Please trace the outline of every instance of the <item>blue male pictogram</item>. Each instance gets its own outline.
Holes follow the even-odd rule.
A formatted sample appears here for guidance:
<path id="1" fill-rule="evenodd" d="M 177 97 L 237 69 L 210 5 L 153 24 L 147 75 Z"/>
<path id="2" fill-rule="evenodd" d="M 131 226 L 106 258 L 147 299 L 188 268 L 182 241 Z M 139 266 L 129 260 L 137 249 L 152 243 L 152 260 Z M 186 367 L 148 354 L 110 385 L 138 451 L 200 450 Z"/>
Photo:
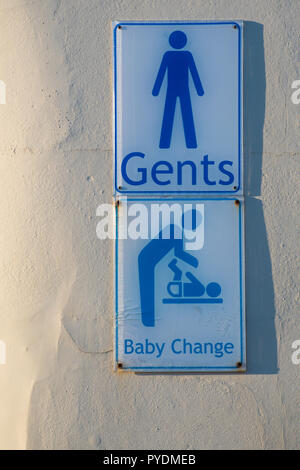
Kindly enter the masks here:
<path id="1" fill-rule="evenodd" d="M 187 44 L 187 38 L 184 32 L 180 31 L 173 31 L 169 37 L 169 43 L 175 50 L 165 52 L 157 76 L 152 92 L 152 96 L 158 96 L 166 73 L 167 73 L 167 90 L 159 148 L 170 148 L 171 139 L 177 98 L 179 98 L 183 123 L 186 145 L 187 148 L 197 148 L 197 143 L 189 87 L 189 72 L 190 72 L 198 95 L 203 96 L 204 92 L 200 78 L 191 52 L 187 51 L 178 51 Z"/>

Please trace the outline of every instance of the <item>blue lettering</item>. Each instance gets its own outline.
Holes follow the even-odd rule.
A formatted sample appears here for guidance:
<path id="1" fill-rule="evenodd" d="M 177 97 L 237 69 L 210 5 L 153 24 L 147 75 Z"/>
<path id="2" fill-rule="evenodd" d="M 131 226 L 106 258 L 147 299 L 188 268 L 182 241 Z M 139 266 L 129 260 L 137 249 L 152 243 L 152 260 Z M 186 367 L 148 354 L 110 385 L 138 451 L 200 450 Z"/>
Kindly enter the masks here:
<path id="1" fill-rule="evenodd" d="M 205 343 L 194 342 L 190 342 L 185 338 L 177 338 L 172 341 L 171 345 L 171 349 L 174 354 L 182 354 L 186 355 L 195 354 L 206 354 L 213 355 L 217 358 L 220 358 L 224 356 L 224 354 L 233 354 L 234 345 L 231 343 L 225 343 L 219 342 L 213 343 L 209 342 Z"/>
<path id="2" fill-rule="evenodd" d="M 121 171 L 123 179 L 125 180 L 127 184 L 133 185 L 135 186 L 145 184 L 147 181 L 147 170 L 144 168 L 138 168 L 138 172 L 142 174 L 141 179 L 135 181 L 129 178 L 127 172 L 127 165 L 128 161 L 132 158 L 138 157 L 139 158 L 144 158 L 145 154 L 138 152 L 133 152 L 131 153 L 130 153 L 123 159 L 121 167 Z"/>
<path id="3" fill-rule="evenodd" d="M 200 175 L 197 173 L 199 168 L 194 162 L 189 160 L 183 161 L 177 161 L 175 167 L 168 161 L 160 160 L 155 162 L 149 170 L 153 183 L 160 186 L 170 185 L 172 183 L 177 184 L 178 186 L 191 184 L 193 186 L 201 184 L 198 180 Z M 124 157 L 121 166 L 121 172 L 123 180 L 128 184 L 132 186 L 138 186 L 145 185 L 148 181 L 148 171 L 147 167 L 143 166 L 137 168 L 134 175 L 129 177 L 130 160 L 134 158 L 145 159 L 145 154 L 140 152 L 131 152 Z M 227 168 L 233 166 L 233 162 L 228 160 L 224 160 L 219 163 L 218 168 L 220 172 L 224 177 L 219 179 L 218 184 L 225 186 L 234 184 L 234 174 Z M 203 168 L 203 173 L 202 178 L 205 184 L 212 187 L 218 183 L 214 180 L 209 173 L 210 167 L 215 165 L 215 161 L 209 160 L 208 155 L 204 155 L 203 158 L 199 163 Z M 169 178 L 164 179 L 161 175 L 173 175 L 175 171 L 175 177 L 173 181 Z M 187 172 L 184 173 L 184 168 L 187 167 Z M 184 179 L 188 179 L 188 181 L 183 181 Z"/>
<path id="4" fill-rule="evenodd" d="M 203 173 L 204 182 L 208 185 L 216 185 L 216 182 L 214 181 L 210 181 L 208 175 L 208 169 L 209 165 L 213 165 L 216 163 L 213 161 L 209 161 L 208 159 L 208 155 L 205 155 L 202 160 L 201 163 L 202 164 L 204 168 Z"/>
<path id="5" fill-rule="evenodd" d="M 167 161 L 158 161 L 153 165 L 151 174 L 154 182 L 159 185 L 166 185 L 170 184 L 170 180 L 169 179 L 165 181 L 161 181 L 157 179 L 157 174 L 172 174 L 173 172 L 173 168 L 171 164 Z M 158 167 L 163 165 L 167 167 L 167 169 L 158 169 L 160 168 Z"/>
<path id="6" fill-rule="evenodd" d="M 189 343 L 184 337 L 183 344 L 183 353 L 186 354 L 188 353 L 191 354 L 193 353 L 193 348 L 191 343 Z"/>
<path id="7" fill-rule="evenodd" d="M 215 343 L 214 347 L 215 351 L 215 357 L 223 357 L 223 343 L 221 342 L 219 343 Z"/>
<path id="8" fill-rule="evenodd" d="M 232 343 L 226 343 L 224 347 L 224 349 L 225 353 L 230 354 L 232 354 L 234 346 Z"/>
<path id="9" fill-rule="evenodd" d="M 232 166 L 234 162 L 225 160 L 219 163 L 219 170 L 228 177 L 228 180 L 225 181 L 220 179 L 219 182 L 219 184 L 224 185 L 228 185 L 232 184 L 234 180 L 234 176 L 231 171 L 226 170 L 224 167 L 227 165 L 228 165 Z"/>
<path id="10" fill-rule="evenodd" d="M 182 162 L 178 161 L 177 164 L 177 169 L 178 175 L 177 177 L 178 185 L 182 185 L 182 168 L 187 165 L 191 167 L 192 173 L 192 185 L 196 185 L 197 177 L 196 166 L 194 162 L 189 160 L 187 161 Z"/>
<path id="11" fill-rule="evenodd" d="M 179 342 L 179 344 L 181 340 L 180 339 L 176 339 L 172 341 L 171 346 L 172 351 L 176 354 L 181 354 L 181 351 L 177 351 L 175 348 L 175 343 Z"/>

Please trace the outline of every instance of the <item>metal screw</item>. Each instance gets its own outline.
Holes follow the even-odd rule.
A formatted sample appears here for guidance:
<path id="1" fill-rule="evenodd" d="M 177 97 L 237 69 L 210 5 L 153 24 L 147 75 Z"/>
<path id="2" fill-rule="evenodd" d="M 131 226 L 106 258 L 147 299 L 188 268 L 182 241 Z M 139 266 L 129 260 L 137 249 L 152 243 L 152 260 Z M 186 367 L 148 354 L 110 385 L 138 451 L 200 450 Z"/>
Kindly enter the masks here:
<path id="1" fill-rule="evenodd" d="M 117 365 L 118 369 L 123 369 L 123 364 L 122 363 L 118 363 Z"/>
<path id="2" fill-rule="evenodd" d="M 234 204 L 238 207 L 240 203 L 240 201 L 239 200 L 235 200 Z"/>
<path id="3" fill-rule="evenodd" d="M 242 367 L 242 363 L 241 362 L 237 362 L 236 365 L 237 369 L 238 368 Z"/>
<path id="4" fill-rule="evenodd" d="M 118 25 L 118 29 L 122 29 L 122 26 L 120 25 Z"/>

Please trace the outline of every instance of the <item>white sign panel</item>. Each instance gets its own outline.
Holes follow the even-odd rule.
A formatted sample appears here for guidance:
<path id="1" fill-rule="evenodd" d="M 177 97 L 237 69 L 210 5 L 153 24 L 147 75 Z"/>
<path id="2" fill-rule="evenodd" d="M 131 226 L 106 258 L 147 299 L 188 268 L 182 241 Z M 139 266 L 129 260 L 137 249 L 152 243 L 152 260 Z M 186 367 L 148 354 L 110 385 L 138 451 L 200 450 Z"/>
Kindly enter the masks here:
<path id="1" fill-rule="evenodd" d="M 117 205 L 116 276 L 116 364 L 120 369 L 138 371 L 201 371 L 240 371 L 245 369 L 244 255 L 243 249 L 243 201 L 234 198 L 208 199 L 131 199 L 121 198 Z"/>
<path id="2" fill-rule="evenodd" d="M 114 27 L 114 49 L 115 71 L 114 81 L 115 193 L 132 194 L 150 193 L 157 194 L 188 193 L 219 194 L 242 194 L 242 22 L 226 21 L 220 22 L 117 23 Z"/>

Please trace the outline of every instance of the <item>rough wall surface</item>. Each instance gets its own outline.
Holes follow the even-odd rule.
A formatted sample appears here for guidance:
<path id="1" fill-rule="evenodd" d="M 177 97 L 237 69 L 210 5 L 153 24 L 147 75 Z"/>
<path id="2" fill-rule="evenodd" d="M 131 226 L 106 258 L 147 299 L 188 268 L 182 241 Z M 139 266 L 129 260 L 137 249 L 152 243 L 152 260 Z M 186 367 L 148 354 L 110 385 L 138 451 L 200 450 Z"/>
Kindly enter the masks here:
<path id="1" fill-rule="evenodd" d="M 0 337 L 7 345 L 7 365 L 0 365 L 0 448 L 39 449 L 195 449 L 263 449 L 300 448 L 300 367 L 291 363 L 292 341 L 300 339 L 299 294 L 299 210 L 300 106 L 291 102 L 291 83 L 300 77 L 300 0 L 37 0 L 0 0 L 1 47 L 0 76 L 7 86 L 6 104 L 0 107 L 1 228 L 0 235 Z M 111 132 L 111 21 L 127 19 L 245 19 L 245 124 L 246 242 L 246 269 L 248 374 L 242 375 L 159 375 L 147 376 L 113 373 L 112 368 L 113 267 L 111 242 L 98 240 L 96 236 L 96 208 L 101 202 L 111 202 L 112 137 Z"/>

